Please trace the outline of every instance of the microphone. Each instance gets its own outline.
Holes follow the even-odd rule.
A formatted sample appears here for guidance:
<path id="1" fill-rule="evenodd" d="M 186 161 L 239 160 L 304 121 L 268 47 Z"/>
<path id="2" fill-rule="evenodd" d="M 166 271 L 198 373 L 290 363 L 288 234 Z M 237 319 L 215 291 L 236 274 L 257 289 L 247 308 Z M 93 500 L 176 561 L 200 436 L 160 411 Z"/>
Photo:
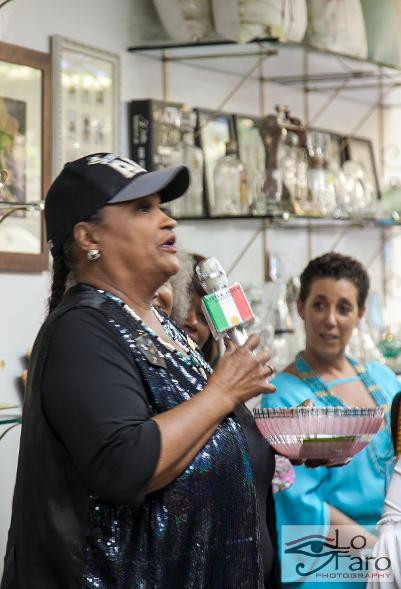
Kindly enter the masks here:
<path id="1" fill-rule="evenodd" d="M 244 344 L 248 338 L 245 329 L 254 322 L 255 318 L 242 287 L 237 282 L 229 287 L 227 275 L 219 262 L 216 258 L 209 258 L 197 264 L 196 271 L 199 281 L 203 289 L 207 294 L 202 297 L 202 309 L 214 339 L 218 340 L 227 337 L 238 347 Z"/>

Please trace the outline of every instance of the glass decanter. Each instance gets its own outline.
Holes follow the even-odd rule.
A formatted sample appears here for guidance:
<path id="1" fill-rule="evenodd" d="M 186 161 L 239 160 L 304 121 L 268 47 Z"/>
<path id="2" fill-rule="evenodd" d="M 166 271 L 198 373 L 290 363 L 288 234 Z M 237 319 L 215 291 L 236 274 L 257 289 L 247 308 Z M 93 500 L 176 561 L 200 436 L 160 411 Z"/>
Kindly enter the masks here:
<path id="1" fill-rule="evenodd" d="M 249 202 L 248 179 L 247 173 L 244 165 L 239 159 L 237 155 L 237 143 L 233 141 L 226 142 L 226 154 L 218 160 L 214 172 L 214 180 L 215 204 L 211 212 L 213 216 L 226 215 L 241 215 L 249 213 Z"/>

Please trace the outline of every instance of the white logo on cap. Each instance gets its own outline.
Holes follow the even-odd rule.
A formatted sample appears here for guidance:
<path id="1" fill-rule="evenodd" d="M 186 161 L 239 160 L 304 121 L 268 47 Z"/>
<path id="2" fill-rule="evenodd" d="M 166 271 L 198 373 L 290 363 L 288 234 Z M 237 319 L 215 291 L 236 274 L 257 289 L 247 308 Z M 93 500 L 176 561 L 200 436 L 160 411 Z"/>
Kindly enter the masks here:
<path id="1" fill-rule="evenodd" d="M 87 159 L 89 165 L 100 164 L 109 166 L 122 175 L 127 178 L 132 178 L 138 174 L 142 172 L 146 172 L 146 170 L 135 162 L 127 158 L 122 158 L 117 155 L 113 154 L 108 154 L 104 156 L 92 156 Z"/>

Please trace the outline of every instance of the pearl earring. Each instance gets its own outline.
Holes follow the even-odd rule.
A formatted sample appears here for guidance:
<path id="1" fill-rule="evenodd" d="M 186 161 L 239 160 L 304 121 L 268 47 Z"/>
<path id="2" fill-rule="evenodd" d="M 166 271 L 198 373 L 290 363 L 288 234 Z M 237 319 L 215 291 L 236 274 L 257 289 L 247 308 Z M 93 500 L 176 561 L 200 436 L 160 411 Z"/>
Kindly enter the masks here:
<path id="1" fill-rule="evenodd" d="M 96 249 L 89 249 L 91 250 L 87 251 L 86 256 L 89 261 L 94 261 L 98 260 L 101 256 L 101 254 L 100 250 Z"/>

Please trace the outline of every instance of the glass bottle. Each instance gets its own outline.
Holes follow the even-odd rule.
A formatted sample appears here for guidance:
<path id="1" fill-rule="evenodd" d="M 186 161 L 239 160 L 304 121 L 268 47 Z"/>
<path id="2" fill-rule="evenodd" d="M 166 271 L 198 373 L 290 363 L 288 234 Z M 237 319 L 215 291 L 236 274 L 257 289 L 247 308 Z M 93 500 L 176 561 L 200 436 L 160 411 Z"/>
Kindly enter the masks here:
<path id="1" fill-rule="evenodd" d="M 190 216 L 192 215 L 197 216 L 203 213 L 202 199 L 203 193 L 203 165 L 204 165 L 202 149 L 194 144 L 194 136 L 193 131 L 184 133 L 183 140 L 183 163 L 189 168 L 191 181 L 189 189 L 184 195 L 183 202 L 186 214 Z"/>
<path id="2" fill-rule="evenodd" d="M 334 178 L 333 174 L 328 168 L 330 137 L 328 133 L 316 131 L 310 131 L 307 138 L 309 159 L 309 167 L 307 175 L 309 188 L 316 213 L 325 216 L 333 215 L 338 208 Z"/>
<path id="3" fill-rule="evenodd" d="M 237 152 L 237 143 L 229 140 L 226 144 L 226 154 L 218 160 L 214 172 L 215 205 L 210 213 L 215 216 L 224 215 L 240 215 L 249 213 L 249 202 L 248 179 L 247 173 L 244 164 L 238 159 Z"/>
<path id="4" fill-rule="evenodd" d="M 310 165 L 308 171 L 308 183 L 311 194 L 313 204 L 317 213 L 323 216 L 332 214 L 336 207 L 336 201 L 334 181 L 330 181 L 330 177 L 327 173 L 324 167 L 324 159 L 319 155 L 310 158 Z"/>
<path id="5" fill-rule="evenodd" d="M 155 142 L 156 148 L 154 161 L 155 169 L 162 169 L 166 167 L 174 166 L 180 164 L 183 156 L 180 129 L 180 112 L 177 107 L 169 106 L 164 106 L 161 110 L 154 115 L 157 122 L 155 126 Z"/>
<path id="6" fill-rule="evenodd" d="M 203 213 L 203 170 L 204 162 L 202 149 L 194 144 L 194 131 L 196 123 L 196 116 L 195 112 L 187 108 L 183 107 L 181 111 L 182 151 L 182 158 L 181 162 L 189 168 L 190 174 L 190 186 L 183 196 L 171 203 L 170 207 L 171 211 L 174 216 L 201 216 Z"/>

